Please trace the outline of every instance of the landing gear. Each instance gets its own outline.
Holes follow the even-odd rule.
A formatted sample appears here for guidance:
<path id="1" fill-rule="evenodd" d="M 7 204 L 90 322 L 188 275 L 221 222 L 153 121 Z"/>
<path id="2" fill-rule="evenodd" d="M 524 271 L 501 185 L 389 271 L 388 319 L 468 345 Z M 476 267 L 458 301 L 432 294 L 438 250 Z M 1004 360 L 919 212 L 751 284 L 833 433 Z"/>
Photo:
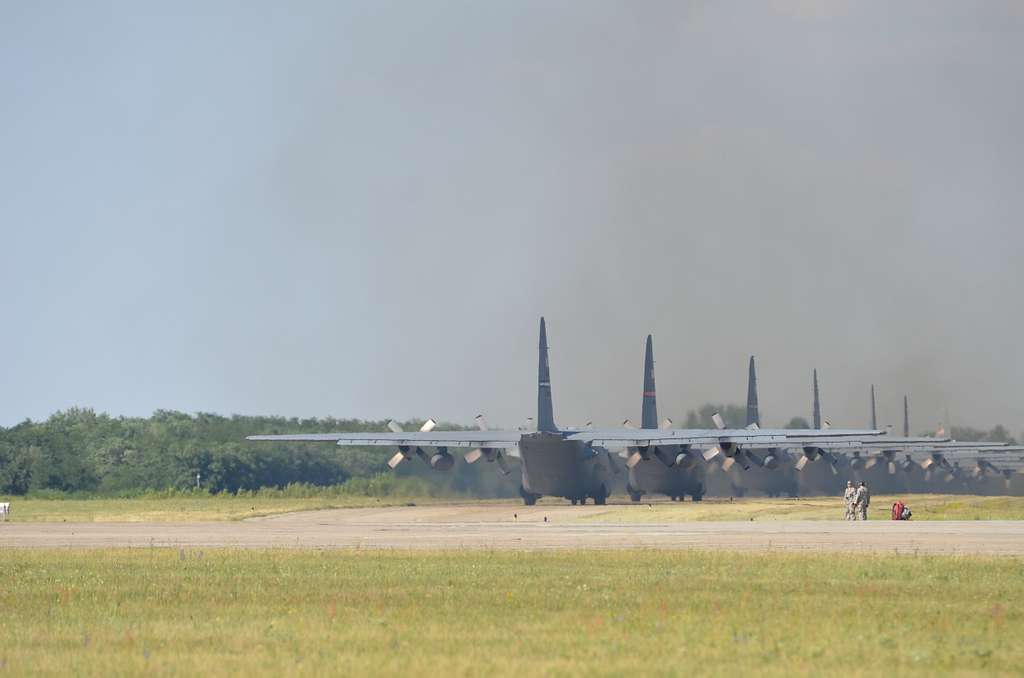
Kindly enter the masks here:
<path id="1" fill-rule="evenodd" d="M 535 505 L 539 496 L 526 492 L 524 488 L 520 485 L 519 491 L 520 495 L 523 500 L 525 505 L 530 506 Z"/>
<path id="2" fill-rule="evenodd" d="M 594 493 L 593 497 L 595 505 L 605 505 L 608 494 L 607 488 L 603 485 Z"/>
<path id="3" fill-rule="evenodd" d="M 586 496 L 583 496 L 579 498 L 579 503 L 581 506 L 586 504 Z"/>
<path id="4" fill-rule="evenodd" d="M 704 495 L 706 490 L 703 483 L 698 483 L 697 487 L 697 491 L 691 495 L 692 501 L 697 502 L 701 501 Z"/>
<path id="5" fill-rule="evenodd" d="M 637 503 L 641 500 L 642 493 L 637 491 L 627 484 L 627 492 L 632 502 Z"/>

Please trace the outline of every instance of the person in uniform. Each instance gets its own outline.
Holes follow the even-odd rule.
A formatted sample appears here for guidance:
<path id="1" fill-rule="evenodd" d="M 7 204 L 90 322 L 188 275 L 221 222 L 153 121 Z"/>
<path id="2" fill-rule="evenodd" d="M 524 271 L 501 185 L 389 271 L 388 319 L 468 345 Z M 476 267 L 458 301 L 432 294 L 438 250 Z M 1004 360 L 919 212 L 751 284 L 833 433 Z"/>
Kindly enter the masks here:
<path id="1" fill-rule="evenodd" d="M 848 481 L 843 496 L 845 508 L 844 520 L 850 521 L 855 520 L 855 506 L 856 490 L 852 481 Z"/>
<path id="2" fill-rule="evenodd" d="M 858 520 L 867 521 L 867 512 L 870 502 L 870 495 L 865 482 L 861 481 L 859 486 L 856 491 L 855 498 L 855 505 L 857 517 Z"/>

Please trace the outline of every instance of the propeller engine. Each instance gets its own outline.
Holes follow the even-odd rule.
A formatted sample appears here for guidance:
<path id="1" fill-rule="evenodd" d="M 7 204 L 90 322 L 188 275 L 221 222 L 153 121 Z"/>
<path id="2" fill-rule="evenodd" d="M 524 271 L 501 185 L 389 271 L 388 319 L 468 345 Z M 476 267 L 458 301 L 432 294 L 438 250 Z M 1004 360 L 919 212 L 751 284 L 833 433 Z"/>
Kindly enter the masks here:
<path id="1" fill-rule="evenodd" d="M 496 463 L 500 470 L 504 475 L 508 475 L 510 472 L 507 462 L 501 450 L 496 448 L 476 448 L 465 454 L 464 458 L 467 463 L 472 464 L 483 458 L 488 462 Z M 482 414 L 475 416 L 475 422 L 479 430 L 484 431 L 488 430 L 487 424 Z"/>
<path id="2" fill-rule="evenodd" d="M 417 446 L 399 446 L 399 451 L 388 460 L 387 464 L 393 470 L 402 462 L 411 458 L 415 455 L 419 457 L 430 466 L 439 470 L 450 470 L 452 466 L 451 459 L 446 450 L 442 448 L 435 455 L 429 455 Z M 434 429 L 436 422 L 432 419 L 428 419 L 420 428 L 420 432 L 428 432 Z M 387 426 L 394 433 L 401 433 L 405 430 L 395 421 L 389 419 Z M 439 459 L 436 464 L 433 459 L 440 456 L 448 456 L 447 467 L 445 460 Z"/>
<path id="3" fill-rule="evenodd" d="M 667 467 L 671 468 L 677 463 L 678 455 L 674 455 L 665 447 L 654 445 L 655 446 L 633 447 L 628 447 L 626 465 L 629 469 L 633 469 L 636 465 L 645 460 L 649 460 L 652 456 L 656 458 L 660 461 Z M 659 429 L 664 430 L 670 429 L 673 423 L 671 419 L 665 418 L 659 426 Z M 621 423 L 624 428 L 636 428 L 628 418 Z"/>
<path id="4" fill-rule="evenodd" d="M 812 462 L 819 458 L 824 459 L 829 462 L 829 469 L 833 475 L 838 475 L 838 460 L 833 454 L 824 449 L 816 447 L 802 447 L 802 456 L 797 461 L 793 468 L 801 472 L 808 462 Z"/>
<path id="5" fill-rule="evenodd" d="M 705 461 L 710 462 L 720 458 L 722 470 L 727 471 L 738 462 L 743 470 L 748 470 L 753 466 L 764 466 L 763 460 L 751 451 L 742 448 L 734 443 L 722 442 L 704 451 L 703 456 Z M 716 412 L 712 417 L 715 426 L 720 430 L 726 429 L 726 425 L 720 414 Z M 759 426 L 755 423 L 746 427 L 751 430 L 757 430 Z"/>

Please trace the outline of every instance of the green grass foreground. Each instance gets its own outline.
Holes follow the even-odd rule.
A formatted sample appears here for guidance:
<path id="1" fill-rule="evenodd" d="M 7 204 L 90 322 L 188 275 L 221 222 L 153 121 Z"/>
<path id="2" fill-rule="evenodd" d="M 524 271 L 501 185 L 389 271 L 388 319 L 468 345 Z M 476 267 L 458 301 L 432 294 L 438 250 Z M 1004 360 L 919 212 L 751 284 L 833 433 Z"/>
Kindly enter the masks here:
<path id="1" fill-rule="evenodd" d="M 0 588 L 0 673 L 48 675 L 511 675 L 737 675 L 741 674 L 932 675 L 938 673 L 1019 675 L 1024 662 L 1024 570 L 1021 559 L 631 551 L 542 553 L 178 550 L 142 549 L 87 551 L 7 551 Z"/>
<path id="2" fill-rule="evenodd" d="M 396 497 L 332 496 L 291 497 L 259 492 L 254 495 L 212 495 L 200 494 L 164 497 L 72 499 L 2 498 L 12 502 L 12 522 L 180 522 L 242 519 L 289 512 L 321 509 L 463 503 L 521 506 L 517 500 L 473 500 L 430 497 Z M 697 503 L 690 502 L 676 503 L 663 500 L 633 504 L 623 497 L 613 497 L 611 505 L 600 511 L 581 514 L 580 520 L 611 522 L 671 522 L 737 520 L 838 520 L 843 515 L 840 497 L 816 497 L 796 500 L 790 499 L 746 498 L 734 501 L 713 498 Z M 913 508 L 915 520 L 1024 520 L 1024 497 L 952 495 L 900 495 Z M 894 496 L 877 496 L 871 501 L 870 520 L 887 520 Z M 566 500 L 545 498 L 541 505 L 569 505 Z"/>

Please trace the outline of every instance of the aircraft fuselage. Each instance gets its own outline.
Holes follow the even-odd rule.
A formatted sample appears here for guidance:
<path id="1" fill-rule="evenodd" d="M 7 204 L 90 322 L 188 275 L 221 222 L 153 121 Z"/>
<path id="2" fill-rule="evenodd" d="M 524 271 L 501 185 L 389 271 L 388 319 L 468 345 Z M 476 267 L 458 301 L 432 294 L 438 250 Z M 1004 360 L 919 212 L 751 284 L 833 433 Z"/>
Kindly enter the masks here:
<path id="1" fill-rule="evenodd" d="M 519 444 L 523 490 L 531 495 L 562 497 L 570 499 L 598 498 L 601 502 L 607 494 L 608 470 L 602 454 L 597 452 L 582 442 L 565 440 L 559 432 L 538 432 L 524 435 Z"/>

